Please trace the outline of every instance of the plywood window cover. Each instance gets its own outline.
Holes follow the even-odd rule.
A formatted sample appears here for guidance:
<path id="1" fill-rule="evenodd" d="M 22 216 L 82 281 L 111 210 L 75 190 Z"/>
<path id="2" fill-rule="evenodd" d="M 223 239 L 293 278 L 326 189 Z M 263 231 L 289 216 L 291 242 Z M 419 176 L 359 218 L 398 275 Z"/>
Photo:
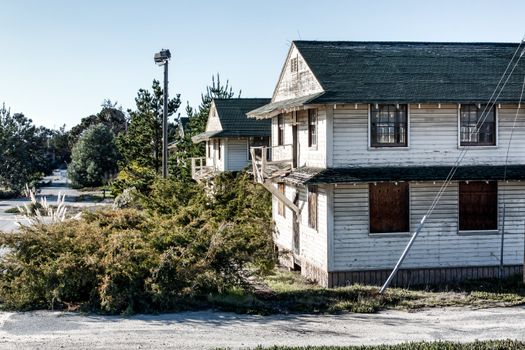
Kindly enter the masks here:
<path id="1" fill-rule="evenodd" d="M 489 182 L 483 181 L 471 181 L 467 182 L 459 182 L 458 228 L 460 232 L 477 231 L 494 231 L 498 229 L 498 199 L 497 182 L 493 181 Z"/>
<path id="2" fill-rule="evenodd" d="M 409 213 L 410 209 L 409 196 L 409 182 L 403 182 L 396 183 L 390 182 L 384 182 L 386 183 L 369 184 L 369 212 L 370 234 L 391 233 L 406 233 L 410 231 L 410 217 Z"/>

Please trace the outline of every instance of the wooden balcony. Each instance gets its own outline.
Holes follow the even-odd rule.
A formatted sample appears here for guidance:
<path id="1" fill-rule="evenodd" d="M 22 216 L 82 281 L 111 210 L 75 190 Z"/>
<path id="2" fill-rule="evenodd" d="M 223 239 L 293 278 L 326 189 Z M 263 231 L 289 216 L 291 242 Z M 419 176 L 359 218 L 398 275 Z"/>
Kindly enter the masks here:
<path id="1" fill-rule="evenodd" d="M 298 207 L 274 186 L 274 180 L 289 173 L 293 170 L 293 146 L 290 144 L 286 145 L 267 147 L 265 146 L 251 147 L 250 152 L 252 160 L 252 169 L 254 178 L 256 182 L 261 184 L 282 202 L 300 216 L 300 211 Z"/>
<path id="2" fill-rule="evenodd" d="M 199 182 L 203 182 L 209 180 L 215 176 L 217 172 L 217 168 L 213 165 L 206 165 L 206 158 L 202 157 L 196 158 L 191 158 L 191 163 L 192 177 L 195 181 Z"/>

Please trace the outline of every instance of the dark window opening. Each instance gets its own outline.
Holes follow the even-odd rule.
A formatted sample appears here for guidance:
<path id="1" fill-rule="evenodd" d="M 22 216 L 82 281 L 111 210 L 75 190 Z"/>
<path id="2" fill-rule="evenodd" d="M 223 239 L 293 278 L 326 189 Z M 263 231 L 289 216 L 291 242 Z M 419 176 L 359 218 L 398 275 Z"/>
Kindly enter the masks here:
<path id="1" fill-rule="evenodd" d="M 270 138 L 269 136 L 265 136 L 263 137 L 250 137 L 248 143 L 248 160 L 252 160 L 251 149 L 251 147 L 267 147 L 269 146 Z M 262 148 L 258 148 L 254 149 L 254 151 L 257 160 L 262 158 Z M 270 160 L 271 159 L 269 149 L 266 149 L 266 160 Z"/>
<path id="2" fill-rule="evenodd" d="M 498 225 L 497 221 L 498 213 L 498 205 L 497 182 L 491 182 L 474 181 L 470 182 L 459 182 L 459 231 L 486 230 L 498 230 Z"/>
<path id="3" fill-rule="evenodd" d="M 277 118 L 278 133 L 277 138 L 277 145 L 282 146 L 280 145 L 284 145 L 284 117 L 281 113 Z"/>
<path id="4" fill-rule="evenodd" d="M 221 141 L 222 140 L 218 139 L 218 160 L 221 160 Z"/>
<path id="5" fill-rule="evenodd" d="M 318 191 L 317 186 L 309 186 L 308 189 L 308 226 L 316 230 L 318 229 Z"/>
<path id="6" fill-rule="evenodd" d="M 399 183 L 381 183 L 369 185 L 369 207 L 370 233 L 386 233 L 409 232 L 409 185 L 406 181 Z"/>
<path id="7" fill-rule="evenodd" d="M 371 111 L 371 147 L 406 147 L 407 145 L 408 126 L 407 105 L 399 105 L 388 104 L 384 105 L 372 105 Z"/>
<path id="8" fill-rule="evenodd" d="M 466 105 L 461 105 L 460 114 L 460 145 L 463 146 L 476 145 L 480 146 L 491 145 L 496 145 L 496 112 L 493 105 L 490 109 L 485 105 L 478 106 L 473 104 L 468 104 Z"/>
<path id="9" fill-rule="evenodd" d="M 318 121 L 317 113 L 317 109 L 312 109 L 308 110 L 308 143 L 309 147 L 312 147 L 317 145 L 317 119 Z"/>

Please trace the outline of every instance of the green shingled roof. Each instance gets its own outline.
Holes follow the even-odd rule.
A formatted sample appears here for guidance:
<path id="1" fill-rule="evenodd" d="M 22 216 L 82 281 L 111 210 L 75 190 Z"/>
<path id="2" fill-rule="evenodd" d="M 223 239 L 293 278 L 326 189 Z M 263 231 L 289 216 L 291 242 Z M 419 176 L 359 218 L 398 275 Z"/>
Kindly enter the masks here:
<path id="1" fill-rule="evenodd" d="M 219 118 L 223 129 L 220 134 L 221 137 L 250 136 L 271 136 L 271 120 L 256 120 L 251 118 L 247 118 L 246 113 L 267 104 L 272 100 L 268 98 L 233 98 L 231 99 L 214 99 L 218 117 Z"/>
<path id="2" fill-rule="evenodd" d="M 449 102 L 460 103 L 479 102 L 487 102 L 519 44 L 513 43 L 443 43 L 421 42 L 336 42 L 314 41 L 294 41 L 295 45 L 326 93 L 308 102 L 312 104 L 319 103 L 441 103 Z M 525 58 L 522 59 L 497 102 L 509 103 L 518 101 L 525 72 Z"/>
<path id="3" fill-rule="evenodd" d="M 386 181 L 441 181 L 446 179 L 452 167 L 450 166 L 419 166 L 409 167 L 406 166 L 402 167 L 367 167 L 345 168 L 329 168 L 325 169 L 304 167 L 299 168 L 290 173 L 284 180 L 289 183 L 306 185 L 311 184 L 364 183 Z M 479 180 L 504 180 L 505 166 L 499 166 L 477 165 L 475 166 L 460 166 L 454 175 L 453 180 L 459 181 L 468 180 L 474 181 Z M 509 165 L 507 168 L 506 180 L 525 180 L 525 165 Z"/>

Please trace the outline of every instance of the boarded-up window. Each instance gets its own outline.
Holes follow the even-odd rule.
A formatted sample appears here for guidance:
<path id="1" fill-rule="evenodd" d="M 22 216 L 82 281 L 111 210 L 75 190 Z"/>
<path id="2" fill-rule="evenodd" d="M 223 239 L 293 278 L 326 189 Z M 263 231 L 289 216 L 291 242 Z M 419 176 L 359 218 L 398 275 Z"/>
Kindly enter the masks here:
<path id="1" fill-rule="evenodd" d="M 401 105 L 384 104 L 386 105 L 373 105 L 371 111 L 371 121 L 370 125 L 371 139 L 371 147 L 403 147 L 407 146 L 408 121 L 407 108 L 407 104 Z"/>
<path id="2" fill-rule="evenodd" d="M 384 233 L 409 232 L 409 184 L 405 182 L 399 183 L 381 183 L 369 185 L 369 206 L 370 228 L 370 233 Z"/>
<path id="3" fill-rule="evenodd" d="M 497 230 L 498 203 L 497 194 L 497 182 L 487 182 L 473 181 L 468 183 L 464 182 L 459 182 L 459 230 L 463 231 L 480 230 Z"/>
<path id="4" fill-rule="evenodd" d="M 317 113 L 317 109 L 311 109 L 309 110 L 308 111 L 308 143 L 309 147 L 315 147 L 317 144 L 317 133 L 318 135 L 317 126 L 317 119 L 318 121 Z"/>
<path id="5" fill-rule="evenodd" d="M 308 226 L 316 230 L 318 229 L 318 191 L 317 186 L 309 186 L 308 189 Z"/>
<path id="6" fill-rule="evenodd" d="M 284 203 L 280 200 L 278 200 L 278 214 L 281 216 L 286 217 L 286 212 Z M 283 195 L 287 195 L 285 193 L 285 184 L 283 183 L 278 183 L 278 189 Z"/>
<path id="7" fill-rule="evenodd" d="M 277 118 L 277 128 L 278 126 L 277 143 L 279 145 L 284 145 L 284 117 L 281 113 Z"/>

